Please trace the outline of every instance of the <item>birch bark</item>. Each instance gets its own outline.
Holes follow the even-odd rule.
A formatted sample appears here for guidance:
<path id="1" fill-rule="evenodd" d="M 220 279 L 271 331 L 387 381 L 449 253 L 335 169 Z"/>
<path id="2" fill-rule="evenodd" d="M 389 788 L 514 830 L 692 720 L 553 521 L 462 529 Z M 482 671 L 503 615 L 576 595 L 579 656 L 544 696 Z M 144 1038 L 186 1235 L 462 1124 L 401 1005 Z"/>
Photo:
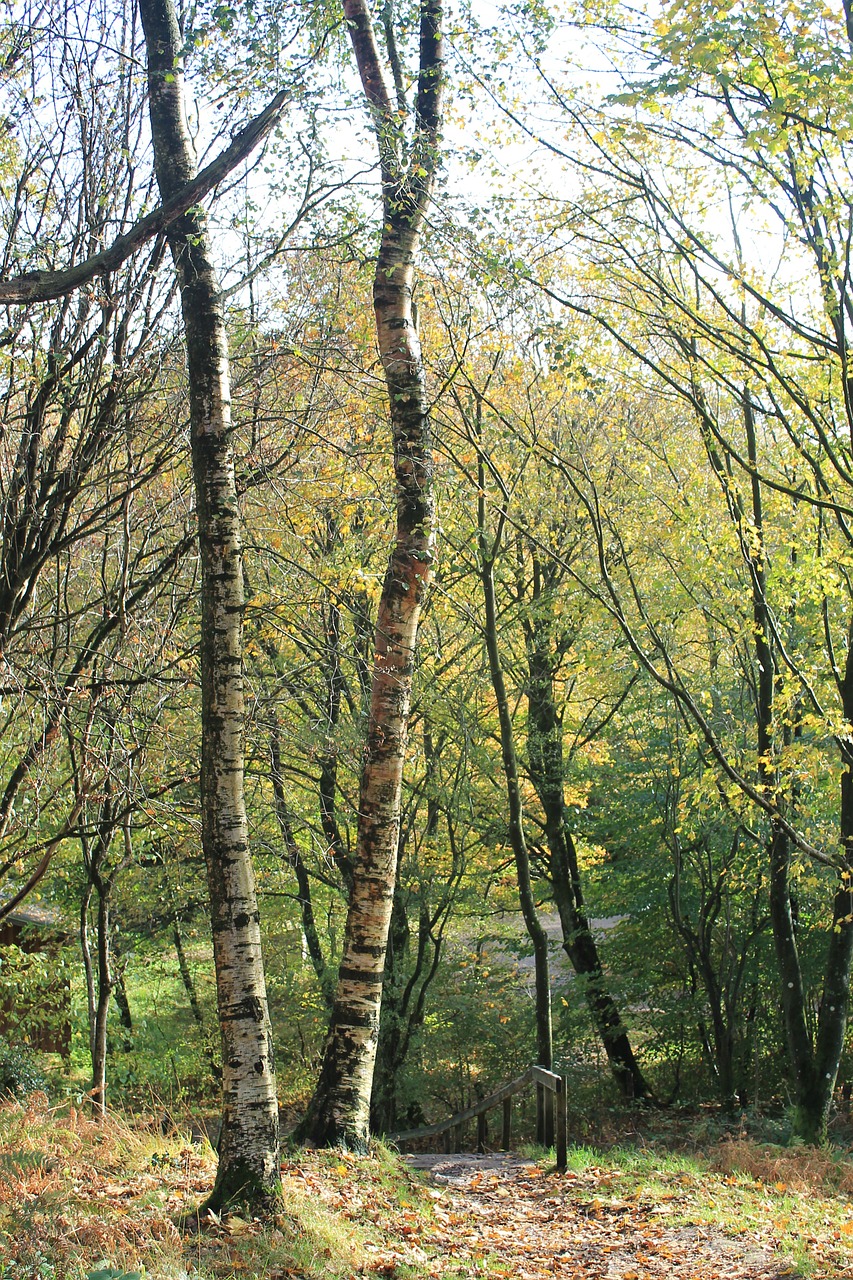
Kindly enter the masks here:
<path id="1" fill-rule="evenodd" d="M 169 226 L 168 240 L 178 276 L 187 349 L 193 470 L 196 496 L 201 570 L 201 670 L 202 716 L 201 781 L 202 841 L 207 869 L 223 1058 L 223 1117 L 216 1182 L 205 1207 L 214 1208 L 238 1200 L 261 1209 L 273 1201 L 279 1186 L 279 1134 L 274 1065 L 253 869 L 249 850 L 244 795 L 244 704 L 242 658 L 243 577 L 240 521 L 230 440 L 230 382 L 227 339 L 218 281 L 211 257 L 208 227 L 203 212 L 193 208 Z M 147 48 L 150 116 L 157 178 L 164 203 L 196 175 L 196 163 L 186 123 L 184 79 L 180 56 L 181 42 L 173 0 L 139 0 Z"/>
<path id="2" fill-rule="evenodd" d="M 395 539 L 379 601 L 367 736 L 361 780 L 357 852 L 338 984 L 318 1085 L 296 1137 L 317 1144 L 344 1144 L 362 1150 L 368 1141 L 370 1102 L 378 1032 L 384 964 L 396 876 L 402 779 L 418 625 L 434 554 L 435 539 L 431 427 L 420 345 L 412 307 L 414 262 L 437 168 L 444 64 L 440 0 L 422 0 L 420 7 L 420 58 L 414 126 L 407 140 L 405 126 L 405 94 L 395 70 L 396 96 L 392 101 L 382 69 L 372 16 L 365 0 L 344 0 L 344 11 L 365 96 L 373 119 L 382 176 L 383 230 L 374 276 L 373 297 L 378 344 L 388 392 L 393 445 L 397 524 Z M 400 66 L 390 25 L 387 50 L 392 68 Z"/>

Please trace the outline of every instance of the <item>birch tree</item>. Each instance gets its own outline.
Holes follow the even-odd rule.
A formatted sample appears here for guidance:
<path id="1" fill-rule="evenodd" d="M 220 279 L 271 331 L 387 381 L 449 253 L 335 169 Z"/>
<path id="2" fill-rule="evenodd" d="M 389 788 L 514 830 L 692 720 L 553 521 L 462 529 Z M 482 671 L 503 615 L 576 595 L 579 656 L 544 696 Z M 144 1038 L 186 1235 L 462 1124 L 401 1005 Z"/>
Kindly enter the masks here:
<path id="1" fill-rule="evenodd" d="M 223 1057 L 223 1116 L 217 1177 L 206 1206 L 215 1208 L 239 1198 L 261 1208 L 275 1199 L 279 1184 L 279 1144 L 274 1059 L 261 948 L 258 906 L 248 836 L 244 791 L 244 702 L 242 656 L 242 618 L 244 603 L 240 517 L 230 436 L 230 381 L 225 320 L 206 219 L 196 207 L 171 224 L 167 234 L 179 283 L 187 352 L 192 455 L 201 568 L 201 677 L 202 723 L 201 770 L 202 842 L 207 870 Z M 149 102 L 156 175 L 164 202 L 195 178 L 196 164 L 186 120 L 186 102 L 179 27 L 172 0 L 141 0 L 140 9 L 147 49 Z"/>
<path id="2" fill-rule="evenodd" d="M 372 288 L 378 345 L 387 387 L 393 441 L 396 533 L 379 602 L 367 736 L 360 790 L 357 850 L 338 985 L 318 1085 L 297 1136 L 318 1144 L 344 1143 L 363 1150 L 368 1138 L 371 1088 L 376 1053 L 383 973 L 397 865 L 402 778 L 418 626 L 434 555 L 435 539 L 431 427 L 425 377 L 412 298 L 414 263 L 438 165 L 444 71 L 443 16 L 440 0 L 422 0 L 420 7 L 419 56 L 413 123 L 393 21 L 392 5 L 385 7 L 383 24 L 386 52 L 394 87 L 390 91 L 374 31 L 374 22 L 366 0 L 344 0 L 344 12 L 377 144 L 382 187 L 382 232 Z"/>

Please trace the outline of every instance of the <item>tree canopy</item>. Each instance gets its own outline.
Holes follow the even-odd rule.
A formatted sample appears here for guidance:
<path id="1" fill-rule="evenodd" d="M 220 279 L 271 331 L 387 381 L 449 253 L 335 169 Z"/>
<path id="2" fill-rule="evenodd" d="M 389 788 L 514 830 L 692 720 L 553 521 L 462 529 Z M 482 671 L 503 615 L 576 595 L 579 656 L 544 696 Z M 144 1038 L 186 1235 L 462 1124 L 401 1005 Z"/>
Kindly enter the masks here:
<path id="1" fill-rule="evenodd" d="M 63 921 L 72 1005 L 50 998 L 50 967 L 10 943 L 0 965 L 2 1035 L 37 1043 L 35 1008 L 72 1023 L 71 1071 L 99 1108 L 167 1087 L 198 1103 L 225 1100 L 219 1179 L 211 1205 L 276 1196 L 279 1105 L 302 1140 L 355 1145 L 469 1105 L 534 1062 L 627 1101 L 786 1105 L 797 1137 L 823 1143 L 852 1060 L 847 1022 L 853 950 L 853 294 L 850 283 L 853 109 L 853 19 L 848 8 L 680 0 L 665 10 L 567 4 L 445 11 L 440 4 L 232 5 L 99 0 L 49 9 L 25 0 L 0 26 L 0 399 L 0 922 L 37 903 Z"/>

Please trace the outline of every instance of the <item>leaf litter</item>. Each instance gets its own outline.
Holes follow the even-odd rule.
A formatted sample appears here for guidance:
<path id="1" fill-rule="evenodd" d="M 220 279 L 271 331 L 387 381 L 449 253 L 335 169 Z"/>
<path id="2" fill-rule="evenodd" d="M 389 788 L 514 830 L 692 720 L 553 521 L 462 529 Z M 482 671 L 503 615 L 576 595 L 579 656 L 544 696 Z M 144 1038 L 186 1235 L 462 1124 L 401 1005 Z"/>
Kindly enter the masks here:
<path id="1" fill-rule="evenodd" d="M 752 1144 L 720 1144 L 690 1162 L 652 1151 L 576 1152 L 566 1174 L 522 1158 L 434 1157 L 425 1176 L 380 1146 L 368 1158 L 340 1152 L 296 1151 L 282 1164 L 283 1208 L 273 1222 L 261 1223 L 239 1212 L 208 1216 L 201 1233 L 180 1232 L 180 1217 L 202 1201 L 212 1182 L 216 1160 L 210 1148 L 193 1146 L 184 1134 L 164 1138 L 154 1120 L 111 1118 L 101 1127 L 73 1109 L 60 1114 L 36 1098 L 26 1107 L 0 1106 L 0 1274 L 7 1280 L 78 1280 L 97 1266 L 142 1271 L 147 1280 L 235 1280 L 291 1280 L 423 1277 L 438 1280 L 487 1275 L 525 1280 L 659 1280 L 779 1280 L 805 1274 L 812 1280 L 853 1279 L 853 1206 L 850 1202 L 850 1161 L 768 1149 Z"/>

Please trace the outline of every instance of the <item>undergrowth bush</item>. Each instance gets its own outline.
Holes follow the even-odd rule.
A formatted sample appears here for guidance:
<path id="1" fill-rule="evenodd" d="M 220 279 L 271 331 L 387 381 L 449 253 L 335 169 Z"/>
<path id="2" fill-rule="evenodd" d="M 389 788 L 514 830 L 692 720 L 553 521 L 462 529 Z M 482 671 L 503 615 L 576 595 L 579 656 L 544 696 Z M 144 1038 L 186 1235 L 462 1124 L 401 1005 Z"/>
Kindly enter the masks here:
<path id="1" fill-rule="evenodd" d="M 4 1038 L 0 1036 L 0 1096 L 12 1096 L 20 1100 L 27 1098 L 33 1093 L 46 1090 L 46 1079 L 33 1052 L 25 1047 L 12 1045 Z"/>

